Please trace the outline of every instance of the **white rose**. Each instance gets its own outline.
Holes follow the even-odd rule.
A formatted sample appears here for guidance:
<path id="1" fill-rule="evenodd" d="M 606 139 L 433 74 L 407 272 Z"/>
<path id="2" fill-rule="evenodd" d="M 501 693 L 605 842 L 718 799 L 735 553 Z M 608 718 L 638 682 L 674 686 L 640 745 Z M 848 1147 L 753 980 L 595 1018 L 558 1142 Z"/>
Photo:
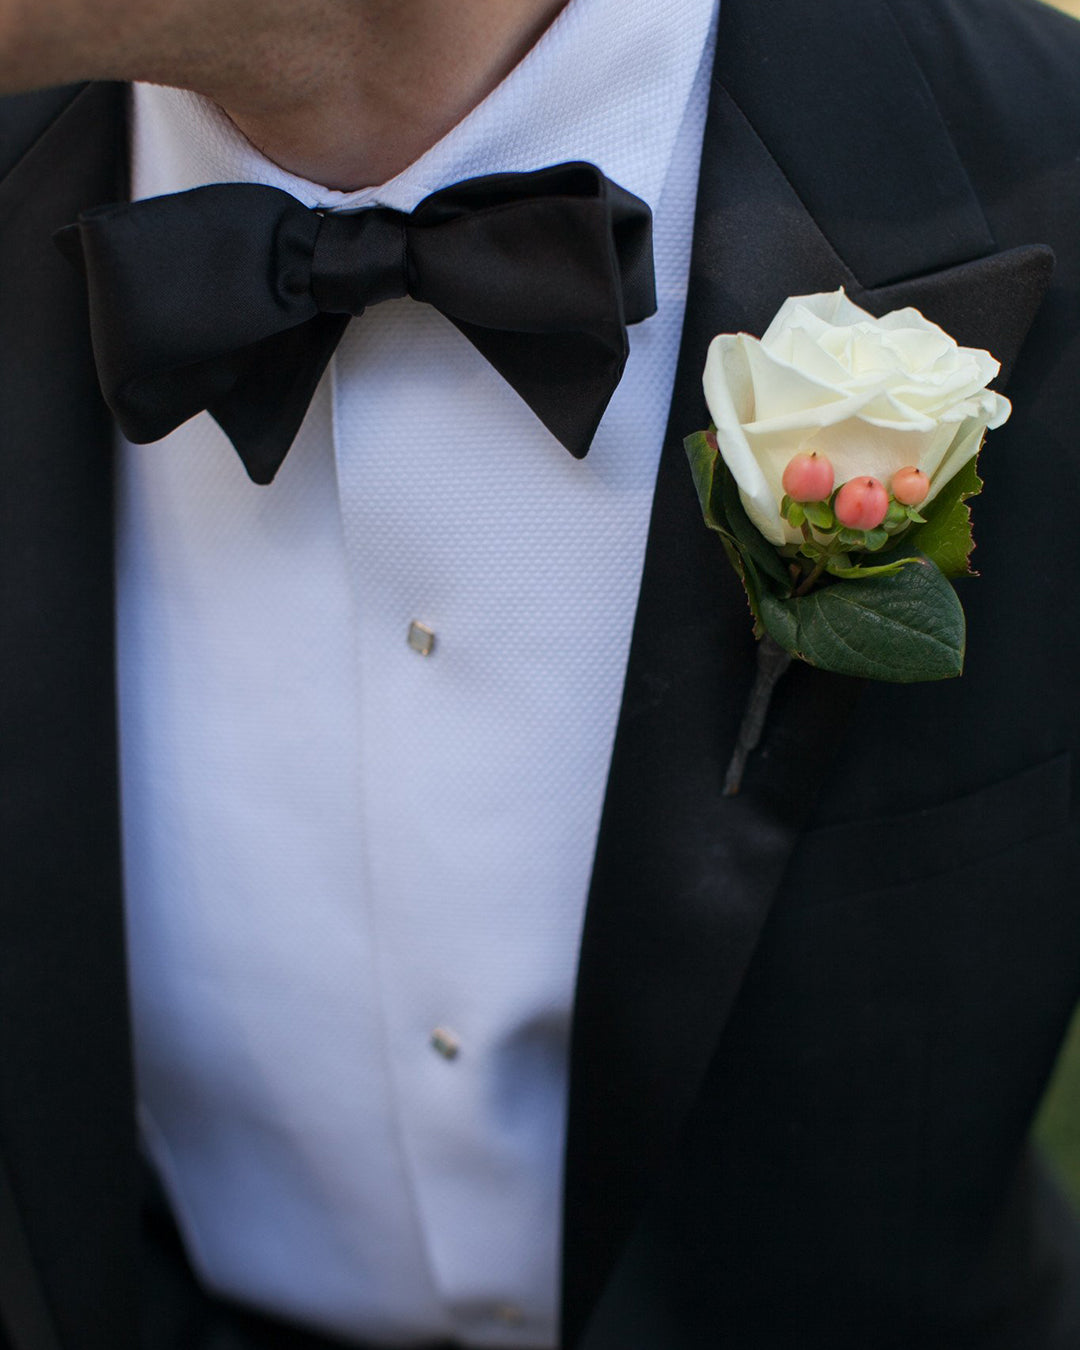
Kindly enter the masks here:
<path id="1" fill-rule="evenodd" d="M 932 481 L 926 502 L 977 452 L 985 431 L 1003 424 L 1011 410 L 1009 401 L 985 388 L 1001 367 L 987 351 L 962 347 L 913 308 L 897 310 L 878 320 L 851 302 L 843 291 L 787 299 L 760 341 L 746 334 L 716 336 L 710 345 L 704 375 L 705 396 L 716 427 L 718 446 L 739 488 L 750 521 L 773 543 L 795 542 L 800 536 L 781 518 L 782 474 L 793 455 L 804 450 L 826 455 L 834 468 L 836 486 L 861 475 L 875 477 L 888 487 L 892 473 L 910 464 L 923 470 Z"/>

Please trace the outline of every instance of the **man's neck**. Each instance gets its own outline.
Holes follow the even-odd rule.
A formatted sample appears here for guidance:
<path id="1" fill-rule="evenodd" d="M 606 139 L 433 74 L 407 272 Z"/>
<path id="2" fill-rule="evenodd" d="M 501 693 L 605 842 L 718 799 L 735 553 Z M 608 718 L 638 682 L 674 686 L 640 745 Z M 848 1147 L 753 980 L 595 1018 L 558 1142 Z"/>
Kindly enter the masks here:
<path id="1" fill-rule="evenodd" d="M 567 0 L 369 0 L 350 7 L 338 31 L 327 30 L 318 38 L 323 58 L 316 67 L 290 55 L 281 55 L 281 79 L 241 87 L 223 97 L 212 89 L 200 90 L 217 99 L 237 127 L 263 153 L 289 171 L 329 187 L 347 190 L 384 182 L 412 163 L 484 99 L 528 52 Z"/>

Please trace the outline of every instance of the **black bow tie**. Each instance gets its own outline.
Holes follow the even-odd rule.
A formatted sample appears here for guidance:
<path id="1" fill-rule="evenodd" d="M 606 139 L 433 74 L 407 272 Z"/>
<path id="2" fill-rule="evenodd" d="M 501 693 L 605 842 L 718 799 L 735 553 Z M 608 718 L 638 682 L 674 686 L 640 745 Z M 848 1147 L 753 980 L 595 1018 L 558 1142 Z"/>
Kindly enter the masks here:
<path id="1" fill-rule="evenodd" d="M 203 409 L 208 410 L 233 442 L 254 482 L 271 482 L 301 425 L 312 395 L 347 323 L 371 304 L 407 295 L 435 306 L 464 334 L 574 456 L 584 456 L 623 371 L 628 351 L 626 327 L 656 312 L 649 207 L 606 179 L 593 164 L 569 163 L 533 172 L 475 178 L 433 193 L 409 215 L 382 207 L 338 216 L 307 209 L 281 190 L 255 185 L 218 185 L 84 212 L 56 241 L 86 269 L 95 360 L 105 397 L 126 437 L 138 444 L 158 439 Z"/>

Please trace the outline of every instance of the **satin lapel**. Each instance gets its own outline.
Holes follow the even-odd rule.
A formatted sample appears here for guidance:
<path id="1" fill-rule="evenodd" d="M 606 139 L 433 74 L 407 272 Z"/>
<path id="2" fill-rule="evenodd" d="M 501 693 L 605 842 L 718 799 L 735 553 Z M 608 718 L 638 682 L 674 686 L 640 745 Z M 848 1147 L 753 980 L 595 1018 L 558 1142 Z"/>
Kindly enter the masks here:
<path id="1" fill-rule="evenodd" d="M 702 525 L 681 442 L 708 421 L 699 382 L 709 340 L 719 331 L 762 332 L 785 296 L 844 287 L 873 308 L 929 300 L 929 310 L 974 314 L 980 279 L 963 266 L 943 285 L 918 279 L 877 295 L 845 265 L 726 86 L 734 82 L 727 65 L 764 50 L 789 19 L 799 38 L 760 63 L 761 87 L 747 91 L 753 110 L 780 100 L 790 112 L 818 57 L 823 86 L 878 89 L 892 79 L 890 104 L 912 92 L 902 136 L 924 146 L 936 176 L 896 180 L 888 190 L 904 192 L 900 241 L 886 228 L 877 244 L 852 236 L 865 276 L 875 283 L 902 275 L 914 261 L 922 271 L 981 256 L 992 247 L 984 220 L 920 78 L 882 6 L 771 0 L 723 0 L 716 71 L 702 163 L 687 311 L 669 426 L 659 471 L 640 596 L 582 943 L 572 1046 L 564 1238 L 564 1346 L 577 1346 L 659 1163 L 671 1150 L 729 1014 L 785 863 L 858 698 L 858 682 L 795 666 L 784 679 L 740 796 L 724 800 L 719 789 L 755 664 L 746 602 L 716 540 Z M 998 282 L 1023 277 L 1020 319 L 1007 319 L 1016 293 L 1000 285 L 997 301 L 982 299 L 983 321 L 970 324 L 992 348 L 1020 344 L 1047 279 L 1047 251 L 1023 250 L 1024 258 L 999 271 Z M 890 127 L 834 124 L 815 157 L 818 170 L 832 176 L 836 160 L 889 153 Z M 860 40 L 826 52 L 841 14 L 809 24 L 803 12 L 847 11 Z M 802 164 L 799 173 L 814 192 L 814 164 Z M 806 139 L 791 116 L 790 140 Z"/>
<path id="2" fill-rule="evenodd" d="M 717 71 L 727 91 L 748 117 L 817 224 L 866 287 L 874 287 L 985 255 L 993 250 L 994 239 L 931 93 L 885 0 L 756 0 L 752 12 L 747 0 L 723 0 Z"/>
<path id="3" fill-rule="evenodd" d="M 122 935 L 114 705 L 111 432 L 90 362 L 82 279 L 56 252 L 50 235 L 87 206 L 118 197 L 125 160 L 123 97 L 115 86 L 72 90 L 66 107 L 0 182 L 0 346 L 0 424 L 4 654 L 0 685 L 4 765 L 0 930 L 0 1139 L 29 1248 L 62 1344 L 96 1350 L 125 1350 L 134 1343 L 132 1272 L 136 1231 L 133 1123 Z M 30 108 L 35 115 L 47 104 L 14 101 L 14 113 Z"/>

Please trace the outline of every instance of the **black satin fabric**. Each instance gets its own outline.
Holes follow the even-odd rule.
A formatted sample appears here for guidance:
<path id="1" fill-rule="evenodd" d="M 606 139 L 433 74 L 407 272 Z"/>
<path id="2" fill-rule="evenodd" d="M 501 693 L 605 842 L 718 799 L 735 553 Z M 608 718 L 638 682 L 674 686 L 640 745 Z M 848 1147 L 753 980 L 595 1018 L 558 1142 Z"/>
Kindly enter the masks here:
<path id="1" fill-rule="evenodd" d="M 350 317 L 384 300 L 407 296 L 431 304 L 455 324 L 574 456 L 583 458 L 623 371 L 628 351 L 626 327 L 656 312 L 649 207 L 609 180 L 590 163 L 568 163 L 525 174 L 499 174 L 468 180 L 428 196 L 410 215 L 383 207 L 338 216 L 306 208 L 285 192 L 259 185 L 223 184 L 84 212 L 56 241 L 86 272 L 95 360 L 106 400 L 128 438 L 138 443 L 156 440 L 207 408 L 236 446 L 253 481 L 270 483 L 299 429 L 314 391 Z"/>

